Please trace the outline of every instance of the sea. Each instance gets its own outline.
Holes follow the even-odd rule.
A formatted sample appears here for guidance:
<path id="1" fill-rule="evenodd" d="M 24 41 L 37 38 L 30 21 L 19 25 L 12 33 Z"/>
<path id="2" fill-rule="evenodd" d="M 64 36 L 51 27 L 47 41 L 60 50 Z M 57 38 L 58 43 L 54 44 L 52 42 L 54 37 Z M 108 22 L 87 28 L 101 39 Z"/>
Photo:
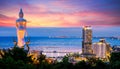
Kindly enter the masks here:
<path id="1" fill-rule="evenodd" d="M 33 50 L 42 51 L 40 50 L 48 52 L 54 52 L 52 51 L 56 52 L 54 51 L 61 52 L 77 52 L 81 53 L 82 42 L 82 38 L 57 38 L 43 37 L 31 37 L 27 38 L 29 37 L 25 37 L 25 41 L 28 41 L 30 39 L 30 43 L 29 45 L 31 50 Z M 12 48 L 14 45 L 13 40 L 16 40 L 17 42 L 17 37 L 0 37 L 0 48 L 3 49 Z M 108 43 L 112 46 L 120 46 L 120 39 L 106 37 L 103 39 L 105 39 L 107 43 Z M 100 42 L 98 41 L 102 38 L 98 37 L 94 37 L 96 38 L 93 38 L 92 42 L 94 43 L 96 42 Z M 64 55 L 66 55 L 62 53 L 61 56 Z"/>
<path id="2" fill-rule="evenodd" d="M 37 46 L 42 47 L 74 47 L 81 48 L 82 46 L 82 38 L 57 38 L 43 37 L 28 37 L 30 38 L 26 37 L 25 36 L 25 41 L 31 40 L 30 41 L 30 42 L 29 46 L 32 47 L 39 47 Z M 14 46 L 13 40 L 16 40 L 17 42 L 17 37 L 0 37 L 0 48 L 9 48 Z M 105 37 L 107 38 L 104 38 L 106 41 L 107 42 L 112 46 L 116 45 L 120 45 L 120 39 Z M 95 43 L 95 42 L 99 42 L 100 39 L 103 38 L 103 37 L 99 38 L 93 38 L 92 42 Z"/>

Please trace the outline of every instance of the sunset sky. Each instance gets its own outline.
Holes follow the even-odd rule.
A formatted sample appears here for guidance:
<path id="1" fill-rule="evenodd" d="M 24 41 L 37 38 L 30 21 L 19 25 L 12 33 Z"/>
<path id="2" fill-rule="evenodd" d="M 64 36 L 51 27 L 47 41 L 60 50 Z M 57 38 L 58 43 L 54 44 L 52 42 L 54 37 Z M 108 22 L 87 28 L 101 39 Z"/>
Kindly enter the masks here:
<path id="1" fill-rule="evenodd" d="M 24 13 L 24 17 L 28 22 L 27 27 L 37 28 L 40 27 L 81 27 L 85 25 L 90 25 L 96 27 L 96 26 L 103 27 L 106 29 L 108 29 L 109 26 L 109 30 L 113 28 L 113 30 L 118 30 L 114 27 L 119 27 L 120 25 L 120 0 L 0 0 L 0 30 L 3 31 L 4 31 L 3 29 L 7 27 L 15 27 L 15 22 L 17 18 L 18 20 L 18 15 L 20 8 L 22 8 Z M 112 32 L 119 33 L 115 31 L 114 31 Z M 2 34 L 4 33 L 6 32 L 2 32 Z M 120 28 L 119 29 L 120 31 Z"/>
<path id="2" fill-rule="evenodd" d="M 77 27 L 85 25 L 97 25 L 112 26 L 116 26 L 120 25 L 120 0 L 0 0 L 0 26 L 15 26 L 15 21 L 18 17 L 19 9 L 22 8 L 24 8 L 23 9 L 25 16 L 24 18 L 28 20 L 28 27 Z"/>

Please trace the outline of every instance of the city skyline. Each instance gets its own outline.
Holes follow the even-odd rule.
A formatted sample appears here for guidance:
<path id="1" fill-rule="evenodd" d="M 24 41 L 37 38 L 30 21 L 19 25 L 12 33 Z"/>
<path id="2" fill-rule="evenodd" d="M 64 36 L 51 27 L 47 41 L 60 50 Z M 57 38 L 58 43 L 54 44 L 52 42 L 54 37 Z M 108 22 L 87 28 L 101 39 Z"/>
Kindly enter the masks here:
<path id="1" fill-rule="evenodd" d="M 0 0 L 0 69 L 12 69 L 16 68 L 21 69 L 119 69 L 120 67 L 120 0 Z"/>

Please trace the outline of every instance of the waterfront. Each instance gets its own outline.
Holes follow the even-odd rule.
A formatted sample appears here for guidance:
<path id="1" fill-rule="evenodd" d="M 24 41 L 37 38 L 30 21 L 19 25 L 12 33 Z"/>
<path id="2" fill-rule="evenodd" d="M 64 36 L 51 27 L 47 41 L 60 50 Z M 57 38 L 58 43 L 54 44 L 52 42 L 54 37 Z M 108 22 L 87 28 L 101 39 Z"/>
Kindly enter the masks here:
<path id="1" fill-rule="evenodd" d="M 40 37 L 30 37 L 30 46 L 29 44 L 30 47 L 36 49 L 34 48 L 38 49 L 38 47 L 66 47 L 67 48 L 72 47 L 77 48 L 81 48 L 82 44 L 81 41 L 82 43 L 82 38 L 54 38 Z M 17 38 L 15 37 L 0 37 L 0 48 L 9 48 L 14 46 L 13 41 L 13 39 L 17 40 Z M 110 43 L 111 46 L 118 45 L 120 45 L 120 40 L 118 39 L 109 38 L 105 38 L 106 42 Z M 93 38 L 93 42 L 92 40 L 93 44 L 94 42 L 98 42 L 100 38 Z M 27 38 L 25 38 L 25 41 L 27 41 Z"/>

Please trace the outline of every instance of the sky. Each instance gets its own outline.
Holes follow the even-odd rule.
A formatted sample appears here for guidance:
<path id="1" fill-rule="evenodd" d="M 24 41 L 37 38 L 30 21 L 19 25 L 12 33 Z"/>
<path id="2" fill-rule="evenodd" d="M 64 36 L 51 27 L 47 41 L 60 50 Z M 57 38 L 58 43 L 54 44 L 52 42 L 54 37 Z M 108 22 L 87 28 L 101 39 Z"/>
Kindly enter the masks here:
<path id="1" fill-rule="evenodd" d="M 91 25 L 93 27 L 98 29 L 95 29 L 95 32 L 105 33 L 107 34 L 101 34 L 107 36 L 107 35 L 114 36 L 119 36 L 119 29 L 120 31 L 119 25 L 120 27 L 120 0 L 0 0 L 0 36 L 3 36 L 9 34 L 12 36 L 14 32 L 13 33 L 15 27 L 16 19 L 20 18 L 18 16 L 18 15 L 20 8 L 22 8 L 24 13 L 24 17 L 27 21 L 27 27 L 33 30 L 37 29 L 37 30 L 33 32 L 36 33 L 36 34 L 30 34 L 34 36 L 35 36 L 40 31 L 42 31 L 41 27 L 55 27 L 50 31 L 54 30 L 59 31 L 59 30 L 55 28 L 63 27 L 61 30 L 65 28 L 65 29 L 68 28 L 69 34 L 76 33 L 75 35 L 77 35 L 78 34 L 80 29 L 74 30 L 75 31 L 70 31 L 72 27 L 77 28 L 87 25 Z M 41 35 L 40 33 L 39 35 L 43 36 L 48 34 L 45 31 L 46 34 Z M 109 33 L 118 33 L 118 34 L 112 34 L 112 35 Z M 47 32 L 48 32 L 49 29 L 46 28 Z M 52 34 L 55 32 L 51 32 Z M 100 34 L 95 34 L 98 35 Z M 61 33 L 63 33 L 62 31 Z M 100 28 L 97 28 L 98 27 Z M 29 32 L 29 29 L 28 30 Z M 110 31 L 111 30 L 113 31 Z M 105 32 L 102 32 L 103 31 Z"/>

